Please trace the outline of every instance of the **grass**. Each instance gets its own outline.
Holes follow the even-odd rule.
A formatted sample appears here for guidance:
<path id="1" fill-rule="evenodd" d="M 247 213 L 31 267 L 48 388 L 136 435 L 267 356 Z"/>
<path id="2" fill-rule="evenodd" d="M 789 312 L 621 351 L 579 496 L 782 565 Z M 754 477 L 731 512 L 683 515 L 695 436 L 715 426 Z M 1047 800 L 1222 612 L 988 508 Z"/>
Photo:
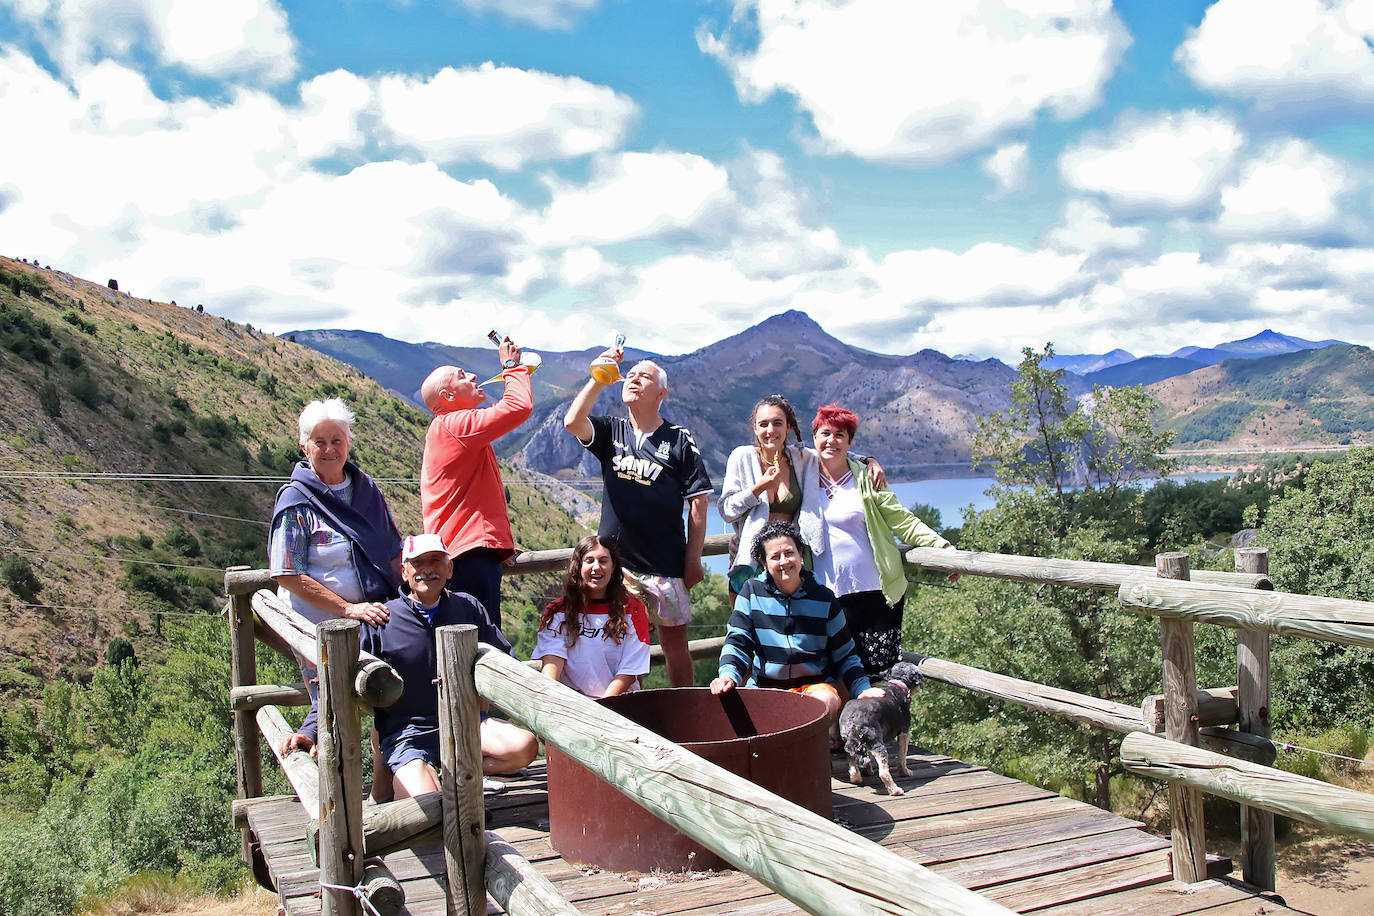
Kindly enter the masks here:
<path id="1" fill-rule="evenodd" d="M 79 912 L 85 916 L 141 916 L 155 914 L 173 916 L 275 916 L 277 909 L 277 896 L 246 880 L 228 896 L 206 894 L 200 886 L 186 877 L 153 872 L 135 875 L 125 880 L 112 892 L 100 900 L 87 902 Z"/>

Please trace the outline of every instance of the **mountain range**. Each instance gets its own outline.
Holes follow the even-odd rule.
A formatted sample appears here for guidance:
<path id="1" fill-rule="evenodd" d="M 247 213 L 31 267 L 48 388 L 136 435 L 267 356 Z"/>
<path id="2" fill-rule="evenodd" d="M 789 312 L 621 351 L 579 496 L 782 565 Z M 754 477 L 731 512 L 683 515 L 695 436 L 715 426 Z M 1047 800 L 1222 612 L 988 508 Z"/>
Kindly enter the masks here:
<path id="1" fill-rule="evenodd" d="M 1057 355 L 1045 361 L 1047 368 L 1061 368 L 1083 376 L 1089 383 L 1110 386 L 1150 384 L 1218 364 L 1227 359 L 1254 359 L 1306 350 L 1319 349 L 1347 342 L 1332 339 L 1312 341 L 1267 329 L 1248 338 L 1221 343 L 1212 347 L 1184 346 L 1168 354 L 1157 354 L 1137 358 L 1124 349 L 1116 349 L 1104 354 Z"/>
<path id="2" fill-rule="evenodd" d="M 996 359 L 951 358 L 929 348 L 907 356 L 874 353 L 839 341 L 801 311 L 788 311 L 689 354 L 667 355 L 628 350 L 627 361 L 651 356 L 667 370 L 671 385 L 663 416 L 692 430 L 710 468 L 719 476 L 731 448 L 748 441 L 747 411 L 763 394 L 784 393 L 794 402 L 804 430 L 818 405 L 840 401 L 862 417 L 855 449 L 873 454 L 900 476 L 967 475 L 978 417 L 1007 407 L 1015 371 Z M 1369 351 L 1337 341 L 1311 341 L 1267 330 L 1251 337 L 1207 347 L 1186 346 L 1169 354 L 1137 358 L 1121 348 L 1104 354 L 1056 355 L 1045 364 L 1068 370 L 1063 379 L 1074 396 L 1084 394 L 1094 386 L 1147 385 L 1159 390 L 1165 405 L 1156 422 L 1180 432 L 1180 444 L 1228 444 L 1233 437 L 1245 438 L 1245 417 L 1231 426 L 1197 418 L 1209 405 L 1259 403 L 1243 386 L 1290 391 L 1288 382 L 1259 380 L 1268 372 L 1303 375 L 1305 364 L 1348 364 L 1356 377 L 1369 368 L 1361 354 Z M 601 351 L 542 352 L 544 363 L 535 375 L 535 419 L 498 446 L 514 464 L 545 474 L 570 478 L 596 476 L 595 462 L 561 426 L 567 405 L 586 379 L 587 364 Z M 288 336 L 354 366 L 413 402 L 420 382 L 434 367 L 451 362 L 481 374 L 498 370 L 494 349 L 403 343 L 367 331 L 303 330 Z M 1374 408 L 1357 397 L 1332 409 L 1320 398 L 1308 405 L 1298 396 L 1287 405 L 1282 446 L 1335 442 L 1363 435 L 1364 416 L 1374 416 Z M 1255 364 L 1251 370 L 1212 371 L 1204 400 L 1174 398 L 1174 392 L 1193 389 L 1188 384 L 1165 386 L 1163 380 L 1192 378 L 1198 372 L 1240 361 Z M 618 410 L 618 388 L 603 391 L 596 412 Z M 1231 405 L 1220 416 L 1235 419 L 1242 409 Z M 1303 355 L 1330 353 L 1314 362 Z"/>
<path id="3" fill-rule="evenodd" d="M 862 417 L 855 448 L 875 455 L 900 474 L 966 473 L 978 415 L 1007 407 L 1014 370 L 997 360 L 956 360 L 930 349 L 906 356 L 880 354 L 849 345 L 828 334 L 806 314 L 795 310 L 776 315 L 744 331 L 686 355 L 666 355 L 627 350 L 627 361 L 651 355 L 668 372 L 670 391 L 662 415 L 689 428 L 718 481 L 730 450 L 749 439 L 749 410 L 764 394 L 783 393 L 793 402 L 805 432 L 817 406 L 842 402 Z M 529 469 L 558 476 L 589 476 L 596 470 L 591 458 L 563 428 L 562 419 L 568 404 L 587 378 L 587 366 L 600 350 L 543 353 L 544 364 L 535 374 L 535 419 L 520 434 L 500 444 L 503 453 Z M 403 395 L 414 398 L 421 380 L 434 367 L 450 360 L 480 374 L 498 369 L 492 348 L 454 348 L 433 344 L 408 345 L 368 332 L 313 330 L 293 332 L 289 337 L 355 366 Z M 619 405 L 619 388 L 603 390 L 595 412 L 613 412 Z M 1073 376 L 1075 394 L 1091 387 Z"/>

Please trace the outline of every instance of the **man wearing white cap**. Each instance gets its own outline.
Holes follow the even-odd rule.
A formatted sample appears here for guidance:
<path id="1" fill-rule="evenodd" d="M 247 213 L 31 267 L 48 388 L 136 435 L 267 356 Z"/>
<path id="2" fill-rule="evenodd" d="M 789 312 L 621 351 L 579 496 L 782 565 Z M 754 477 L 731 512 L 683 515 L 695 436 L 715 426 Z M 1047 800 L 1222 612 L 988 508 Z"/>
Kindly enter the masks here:
<path id="1" fill-rule="evenodd" d="M 397 798 L 438 790 L 439 749 L 437 692 L 433 683 L 437 675 L 436 628 L 456 624 L 476 624 L 479 640 L 510 654 L 510 645 L 480 605 L 465 594 L 448 591 L 445 587 L 453 566 L 441 537 L 433 533 L 407 537 L 402 544 L 402 570 L 405 586 L 400 597 L 387 603 L 389 621 L 381 626 L 363 625 L 360 646 L 390 664 L 402 678 L 406 688 L 395 704 L 375 711 L 382 761 L 394 774 Z M 531 733 L 503 721 L 487 718 L 484 712 L 480 727 L 484 774 L 510 773 L 529 764 L 537 754 L 537 741 Z M 312 709 L 300 731 L 313 740 L 316 710 Z"/>

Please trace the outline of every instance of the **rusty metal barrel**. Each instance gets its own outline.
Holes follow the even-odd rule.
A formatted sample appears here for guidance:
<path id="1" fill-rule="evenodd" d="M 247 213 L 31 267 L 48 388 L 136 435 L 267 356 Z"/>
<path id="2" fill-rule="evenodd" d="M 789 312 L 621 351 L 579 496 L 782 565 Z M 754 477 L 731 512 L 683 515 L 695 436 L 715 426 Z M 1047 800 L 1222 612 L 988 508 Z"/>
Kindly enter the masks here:
<path id="1" fill-rule="evenodd" d="M 609 709 L 784 798 L 829 819 L 832 813 L 831 780 L 825 708 L 820 700 L 778 689 L 741 689 L 715 697 L 706 687 L 641 691 L 599 701 Z M 728 869 L 722 860 L 550 746 L 547 759 L 551 844 L 565 860 L 621 871 Z"/>

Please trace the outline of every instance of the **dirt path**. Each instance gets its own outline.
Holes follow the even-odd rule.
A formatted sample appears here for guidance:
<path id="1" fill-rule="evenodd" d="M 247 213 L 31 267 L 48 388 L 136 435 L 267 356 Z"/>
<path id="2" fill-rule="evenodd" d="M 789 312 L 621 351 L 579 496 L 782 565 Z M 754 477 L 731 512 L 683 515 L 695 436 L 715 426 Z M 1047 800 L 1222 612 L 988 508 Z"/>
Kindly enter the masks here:
<path id="1" fill-rule="evenodd" d="M 1374 913 L 1374 843 L 1337 837 L 1319 837 L 1279 849 L 1278 891 L 1290 906 L 1322 916 L 1358 916 Z"/>

